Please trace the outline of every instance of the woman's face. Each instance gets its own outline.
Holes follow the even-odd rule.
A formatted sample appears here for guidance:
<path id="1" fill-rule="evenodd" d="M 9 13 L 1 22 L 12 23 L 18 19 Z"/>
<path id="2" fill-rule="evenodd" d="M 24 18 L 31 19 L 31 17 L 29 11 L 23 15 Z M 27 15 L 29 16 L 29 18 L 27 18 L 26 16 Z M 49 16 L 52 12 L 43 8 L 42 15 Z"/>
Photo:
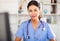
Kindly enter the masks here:
<path id="1" fill-rule="evenodd" d="M 30 18 L 34 20 L 38 19 L 40 11 L 40 10 L 37 6 L 33 5 L 32 5 L 30 6 L 29 6 L 28 10 L 29 16 L 32 17 Z"/>

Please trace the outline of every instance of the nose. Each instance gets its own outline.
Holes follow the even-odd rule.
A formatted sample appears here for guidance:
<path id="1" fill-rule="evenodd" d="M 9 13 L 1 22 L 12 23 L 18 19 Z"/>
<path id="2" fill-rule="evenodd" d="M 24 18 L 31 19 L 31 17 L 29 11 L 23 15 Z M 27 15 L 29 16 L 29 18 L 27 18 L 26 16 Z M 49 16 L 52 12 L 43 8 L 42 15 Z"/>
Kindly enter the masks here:
<path id="1" fill-rule="evenodd" d="M 32 10 L 32 14 L 35 14 L 34 10 L 33 12 Z"/>

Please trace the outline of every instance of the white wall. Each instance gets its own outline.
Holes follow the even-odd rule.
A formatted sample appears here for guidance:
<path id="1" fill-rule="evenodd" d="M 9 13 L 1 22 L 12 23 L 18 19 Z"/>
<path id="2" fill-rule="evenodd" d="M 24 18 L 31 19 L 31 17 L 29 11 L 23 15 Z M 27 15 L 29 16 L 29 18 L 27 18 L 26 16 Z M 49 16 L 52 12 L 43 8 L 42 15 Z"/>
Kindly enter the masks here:
<path id="1" fill-rule="evenodd" d="M 7 11 L 11 14 L 12 14 L 16 13 L 14 14 L 19 13 L 16 11 L 18 11 L 17 7 L 18 9 L 18 0 L 0 0 L 0 12 Z"/>
<path id="2" fill-rule="evenodd" d="M 16 15 L 12 14 L 14 15 L 9 15 L 9 19 L 10 23 L 11 34 L 12 40 L 15 40 L 15 35 L 18 28 L 17 16 L 18 15 Z"/>

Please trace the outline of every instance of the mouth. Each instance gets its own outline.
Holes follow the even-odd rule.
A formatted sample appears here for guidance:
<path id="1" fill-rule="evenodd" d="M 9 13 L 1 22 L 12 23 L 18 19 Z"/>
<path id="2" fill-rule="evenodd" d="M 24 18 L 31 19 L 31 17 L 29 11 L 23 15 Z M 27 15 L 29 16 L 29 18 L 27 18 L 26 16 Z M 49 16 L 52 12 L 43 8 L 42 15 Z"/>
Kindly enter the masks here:
<path id="1" fill-rule="evenodd" d="M 30 17 L 35 18 L 37 16 L 32 16 Z"/>

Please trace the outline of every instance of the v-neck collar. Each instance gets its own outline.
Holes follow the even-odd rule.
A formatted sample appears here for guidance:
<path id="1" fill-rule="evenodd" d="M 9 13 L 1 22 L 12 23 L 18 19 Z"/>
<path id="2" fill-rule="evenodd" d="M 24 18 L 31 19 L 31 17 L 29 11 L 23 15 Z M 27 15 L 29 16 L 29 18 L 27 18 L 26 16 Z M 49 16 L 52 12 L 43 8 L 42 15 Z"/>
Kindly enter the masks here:
<path id="1" fill-rule="evenodd" d="M 40 19 L 37 25 L 36 30 L 34 30 L 33 26 L 31 21 L 30 20 L 31 27 L 34 32 L 38 31 L 37 30 L 41 24 Z"/>

